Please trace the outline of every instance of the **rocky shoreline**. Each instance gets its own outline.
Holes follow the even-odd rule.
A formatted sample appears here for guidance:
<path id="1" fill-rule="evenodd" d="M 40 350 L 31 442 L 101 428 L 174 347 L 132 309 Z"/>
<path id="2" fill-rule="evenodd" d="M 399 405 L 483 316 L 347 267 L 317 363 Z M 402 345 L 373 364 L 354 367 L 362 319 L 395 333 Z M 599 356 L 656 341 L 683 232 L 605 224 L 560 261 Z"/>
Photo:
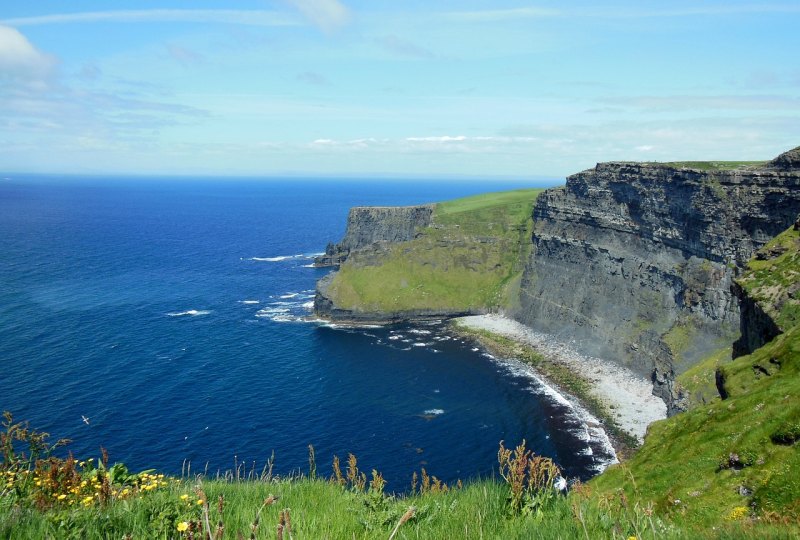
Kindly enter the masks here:
<path id="1" fill-rule="evenodd" d="M 628 369 L 607 360 L 582 355 L 565 343 L 559 341 L 552 336 L 537 332 L 509 318 L 495 314 L 487 315 L 469 316 L 456 319 L 457 324 L 470 329 L 488 331 L 506 337 L 531 348 L 553 361 L 563 365 L 590 383 L 592 393 L 611 409 L 615 421 L 621 429 L 633 435 L 640 442 L 644 439 L 648 424 L 667 417 L 666 403 L 652 393 L 653 387 L 650 381 Z"/>

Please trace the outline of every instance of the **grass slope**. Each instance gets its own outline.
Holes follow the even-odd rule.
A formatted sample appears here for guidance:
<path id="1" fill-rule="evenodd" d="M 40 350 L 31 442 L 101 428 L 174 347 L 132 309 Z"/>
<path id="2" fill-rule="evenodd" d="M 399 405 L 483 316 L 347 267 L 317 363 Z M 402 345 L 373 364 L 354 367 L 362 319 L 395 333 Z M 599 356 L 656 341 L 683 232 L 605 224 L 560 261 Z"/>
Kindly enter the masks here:
<path id="1" fill-rule="evenodd" d="M 766 165 L 769 161 L 685 161 L 681 162 L 665 162 L 662 164 L 668 166 L 679 169 L 685 168 L 702 171 L 723 171 L 752 168 L 759 168 Z"/>
<path id="2" fill-rule="evenodd" d="M 750 262 L 749 269 L 739 281 L 750 291 L 763 294 L 764 306 L 777 315 L 786 332 L 753 353 L 728 362 L 722 362 L 721 353 L 715 354 L 682 376 L 682 383 L 700 395 L 694 403 L 704 403 L 687 412 L 652 425 L 642 448 L 628 463 L 609 470 L 591 483 L 594 487 L 607 494 L 621 490 L 637 500 L 651 502 L 658 513 L 682 526 L 701 529 L 723 526 L 727 523 L 784 523 L 793 534 L 800 533 L 800 450 L 796 442 L 800 436 L 800 329 L 789 291 L 795 287 L 800 266 L 798 233 L 790 229 L 778 237 L 764 249 L 782 246 L 787 249 L 776 259 Z M 711 397 L 708 377 L 713 368 L 718 372 L 727 395 L 725 400 Z"/>
<path id="3" fill-rule="evenodd" d="M 451 310 L 486 309 L 508 304 L 510 300 L 509 292 L 521 275 L 532 229 L 531 209 L 541 189 L 525 189 L 474 196 L 437 204 L 434 211 L 433 224 L 414 240 L 387 246 L 386 251 L 379 256 L 378 264 L 373 260 L 365 262 L 356 254 L 341 266 L 328 289 L 328 294 L 338 307 L 351 310 L 389 312 L 420 310 Z"/>

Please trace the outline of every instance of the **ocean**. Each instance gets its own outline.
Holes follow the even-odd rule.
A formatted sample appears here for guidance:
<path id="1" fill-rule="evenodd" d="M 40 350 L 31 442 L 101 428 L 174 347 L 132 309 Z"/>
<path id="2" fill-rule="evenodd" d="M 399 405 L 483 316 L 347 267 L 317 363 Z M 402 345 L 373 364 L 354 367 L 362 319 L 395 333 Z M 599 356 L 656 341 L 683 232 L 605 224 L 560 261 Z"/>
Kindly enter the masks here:
<path id="1" fill-rule="evenodd" d="M 493 475 L 499 440 L 513 446 L 524 438 L 535 452 L 554 458 L 570 476 L 590 477 L 598 467 L 581 429 L 523 368 L 494 358 L 473 343 L 454 337 L 443 324 L 340 328 L 309 319 L 315 281 L 330 270 L 311 267 L 312 256 L 343 236 L 347 210 L 354 205 L 403 205 L 445 200 L 478 193 L 531 186 L 523 182 L 495 183 L 409 180 L 275 179 L 197 179 L 14 176 L 0 180 L 0 408 L 57 438 L 72 439 L 68 449 L 81 458 L 99 456 L 101 446 L 107 449 L 112 462 L 122 461 L 135 470 L 151 468 L 177 475 L 191 462 L 192 471 L 213 474 L 243 464 L 260 470 L 274 452 L 274 473 L 285 474 L 308 470 L 308 445 L 314 445 L 319 474 L 329 474 L 332 456 L 357 455 L 361 470 L 380 470 L 393 490 L 403 491 L 420 467 L 447 482 Z"/>

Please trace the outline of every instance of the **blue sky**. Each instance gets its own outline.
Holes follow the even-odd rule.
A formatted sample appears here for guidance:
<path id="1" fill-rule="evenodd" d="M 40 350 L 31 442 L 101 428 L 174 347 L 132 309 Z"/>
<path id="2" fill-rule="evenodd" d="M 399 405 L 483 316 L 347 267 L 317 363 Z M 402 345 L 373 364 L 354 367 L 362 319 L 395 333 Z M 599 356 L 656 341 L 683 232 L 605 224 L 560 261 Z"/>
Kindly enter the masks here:
<path id="1" fill-rule="evenodd" d="M 275 175 L 291 174 L 525 177 L 566 175 L 611 160 L 767 159 L 800 143 L 800 4 L 797 0 L 755 1 L 476 1 L 387 0 L 119 1 L 38 1 L 0 4 L 0 170 L 12 172 Z"/>

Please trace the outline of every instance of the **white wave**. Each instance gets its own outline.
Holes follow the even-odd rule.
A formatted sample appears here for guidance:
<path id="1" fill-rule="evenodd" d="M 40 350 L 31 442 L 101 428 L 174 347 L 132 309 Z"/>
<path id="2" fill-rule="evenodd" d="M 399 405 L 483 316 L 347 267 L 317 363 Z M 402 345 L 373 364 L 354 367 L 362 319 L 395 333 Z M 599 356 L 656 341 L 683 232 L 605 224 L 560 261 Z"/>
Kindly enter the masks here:
<path id="1" fill-rule="evenodd" d="M 258 300 L 242 300 L 238 302 L 242 304 L 258 304 L 261 302 Z"/>
<path id="2" fill-rule="evenodd" d="M 571 416 L 579 422 L 580 428 L 567 430 L 577 439 L 585 443 L 586 447 L 578 451 L 584 455 L 593 456 L 594 464 L 590 467 L 598 474 L 610 465 L 618 462 L 615 451 L 605 430 L 601 428 L 598 419 L 576 401 L 569 399 L 538 376 L 533 368 L 517 360 L 509 359 L 498 360 L 493 358 L 493 361 L 507 369 L 510 373 L 528 378 L 535 384 L 527 389 L 534 393 L 544 395 L 567 410 L 566 415 Z M 599 449 L 599 454 L 593 447 Z"/>
<path id="3" fill-rule="evenodd" d="M 432 332 L 430 330 L 412 329 L 408 331 L 410 332 L 408 333 L 419 335 L 430 335 Z"/>
<path id="4" fill-rule="evenodd" d="M 400 335 L 392 335 L 387 338 L 390 340 L 398 340 L 402 338 L 402 336 Z"/>
<path id="5" fill-rule="evenodd" d="M 279 298 L 284 299 L 288 299 L 297 297 L 300 293 L 286 293 L 288 294 L 280 295 Z"/>
<path id="6" fill-rule="evenodd" d="M 290 313 L 290 310 L 286 308 L 263 308 L 256 313 L 255 317 L 271 317 Z"/>
<path id="7" fill-rule="evenodd" d="M 479 348 L 475 347 L 470 350 L 473 352 L 478 352 L 479 350 Z"/>
<path id="8" fill-rule="evenodd" d="M 302 265 L 302 267 L 307 268 L 316 268 L 316 264 L 314 263 L 309 263 L 311 264 Z"/>
<path id="9" fill-rule="evenodd" d="M 426 415 L 440 415 L 444 413 L 444 409 L 429 409 L 424 411 L 425 416 Z"/>
<path id="10" fill-rule="evenodd" d="M 314 305 L 314 302 L 312 301 L 308 302 L 306 302 L 300 305 L 305 309 L 309 310 L 313 309 Z"/>
<path id="11" fill-rule="evenodd" d="M 293 259 L 302 258 L 305 256 L 302 254 L 298 254 L 294 255 L 285 255 L 270 257 L 252 257 L 247 260 L 259 262 L 279 262 Z"/>
<path id="12" fill-rule="evenodd" d="M 289 255 L 284 255 L 269 257 L 252 257 L 247 260 L 259 262 L 279 262 L 288 260 L 299 259 L 312 260 L 319 256 L 324 255 L 324 251 L 323 253 L 313 253 Z"/>
<path id="13" fill-rule="evenodd" d="M 211 314 L 211 310 L 197 310 L 191 309 L 193 310 L 189 310 L 180 312 L 175 312 L 167 313 L 167 316 L 173 317 L 188 316 L 199 316 Z"/>
<path id="14" fill-rule="evenodd" d="M 429 345 L 429 344 L 422 342 L 416 342 L 411 346 L 418 347 L 425 347 Z"/>

